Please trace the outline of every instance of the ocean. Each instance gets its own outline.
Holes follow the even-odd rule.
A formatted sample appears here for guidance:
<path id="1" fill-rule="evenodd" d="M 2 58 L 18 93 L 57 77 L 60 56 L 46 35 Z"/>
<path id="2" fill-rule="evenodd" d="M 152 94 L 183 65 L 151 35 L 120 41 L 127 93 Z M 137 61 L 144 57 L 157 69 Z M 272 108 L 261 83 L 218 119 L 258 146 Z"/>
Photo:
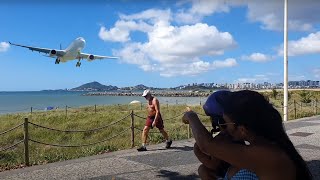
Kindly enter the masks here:
<path id="1" fill-rule="evenodd" d="M 128 104 L 134 100 L 139 101 L 145 104 L 146 100 L 140 96 L 83 96 L 86 92 L 59 91 L 58 91 L 30 91 L 26 92 L 0 92 L 0 114 L 14 113 L 21 112 L 31 112 L 31 106 L 33 110 L 45 110 L 50 107 L 64 108 L 67 106 L 72 108 L 76 108 L 82 106 L 106 105 L 119 104 Z M 177 104 L 198 105 L 207 99 L 203 97 L 156 97 L 160 100 L 160 105 L 173 104 Z"/>

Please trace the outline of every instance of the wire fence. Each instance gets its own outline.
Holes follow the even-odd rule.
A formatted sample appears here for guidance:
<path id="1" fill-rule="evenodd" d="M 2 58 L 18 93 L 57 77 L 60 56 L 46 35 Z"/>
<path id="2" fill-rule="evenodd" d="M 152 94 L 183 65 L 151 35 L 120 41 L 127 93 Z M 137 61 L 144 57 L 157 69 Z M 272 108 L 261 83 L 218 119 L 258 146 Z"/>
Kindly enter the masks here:
<path id="1" fill-rule="evenodd" d="M 135 143 L 135 137 L 137 133 L 134 131 L 137 130 L 140 134 L 143 130 L 136 126 L 135 121 L 135 117 L 141 119 L 145 119 L 145 117 L 142 117 L 134 113 L 133 109 L 131 112 L 122 118 L 107 125 L 102 126 L 97 128 L 85 130 L 65 130 L 48 127 L 38 124 L 29 121 L 28 117 L 24 119 L 24 123 L 19 124 L 3 132 L 0 132 L 0 136 L 1 136 L 18 129 L 18 128 L 23 127 L 23 139 L 13 144 L 3 148 L 0 148 L 0 152 L 6 151 L 12 149 L 18 145 L 24 143 L 24 162 L 26 166 L 30 166 L 30 155 L 29 146 L 30 146 L 29 142 L 49 146 L 57 147 L 70 148 L 90 146 L 105 142 L 115 138 L 131 130 L 131 148 L 133 148 Z M 30 137 L 31 132 L 30 126 L 34 126 L 34 127 L 43 129 L 49 131 L 53 131 L 61 133 L 83 133 L 99 131 L 104 130 L 121 122 L 126 120 L 129 116 L 131 120 L 131 127 L 126 128 L 119 132 L 105 139 L 99 141 L 83 144 L 60 144 L 44 142 L 33 137 Z M 188 125 L 182 124 L 169 131 L 177 131 L 182 128 L 187 126 L 188 132 L 188 138 L 191 138 L 190 129 Z M 170 120 L 174 119 L 181 118 L 184 113 L 181 113 L 173 117 L 168 118 L 165 120 Z M 152 133 L 161 133 L 159 132 L 149 132 Z"/>
<path id="2" fill-rule="evenodd" d="M 319 106 L 318 99 L 316 99 L 309 102 L 299 102 L 295 100 L 292 102 L 288 103 L 288 114 L 290 119 L 295 119 L 304 117 L 312 115 L 317 115 L 319 112 Z M 282 115 L 284 106 L 282 101 L 280 105 L 274 105 L 275 109 L 276 108 Z"/>
<path id="3" fill-rule="evenodd" d="M 66 120 L 71 113 L 75 113 L 80 109 L 85 109 L 86 112 L 96 114 L 104 110 L 103 109 L 104 105 L 99 105 L 101 106 L 94 104 L 96 105 L 83 107 L 70 106 L 66 105 L 63 107 L 50 107 L 50 106 L 45 108 L 33 107 L 23 109 L 15 110 L 17 112 L 28 112 L 28 110 L 32 116 L 33 113 L 40 112 L 60 112 L 64 111 Z M 309 102 L 299 102 L 295 100 L 288 102 L 288 112 L 292 120 L 293 119 L 303 117 L 305 113 L 310 114 L 317 114 L 319 111 L 319 106 L 318 99 L 314 99 Z M 119 104 L 115 105 L 117 110 L 121 111 L 136 110 L 143 110 L 146 105 L 146 103 L 138 102 L 139 103 L 131 104 Z M 283 102 L 280 102 L 280 104 L 274 104 L 274 106 L 281 114 L 283 111 Z M 181 101 L 176 100 L 176 105 L 187 105 L 187 102 Z M 168 109 L 170 108 L 168 101 L 164 101 L 167 103 L 162 106 Z M 10 110 L 0 109 L 0 113 L 7 112 L 11 111 Z M 201 98 L 199 102 L 200 106 L 203 104 Z"/>
<path id="4" fill-rule="evenodd" d="M 133 148 L 135 143 L 135 138 L 137 135 L 137 133 L 140 133 L 144 130 L 139 128 L 136 124 L 136 119 L 144 119 L 146 118 L 137 114 L 132 111 L 123 117 L 118 120 L 114 121 L 107 125 L 96 128 L 85 130 L 66 130 L 49 127 L 44 126 L 36 123 L 30 122 L 28 118 L 24 118 L 24 123 L 19 124 L 5 131 L 0 132 L 0 137 L 6 134 L 16 130 L 19 128 L 23 127 L 23 139 L 17 140 L 17 142 L 5 147 L 0 147 L 0 152 L 7 151 L 14 148 L 20 144 L 24 144 L 24 157 L 25 165 L 29 166 L 30 153 L 29 150 L 29 142 L 50 146 L 59 147 L 69 148 L 90 146 L 105 142 L 115 138 L 131 130 L 131 139 L 130 137 L 131 144 L 131 148 Z M 53 131 L 61 133 L 84 133 L 100 131 L 104 130 L 119 123 L 128 119 L 130 117 L 131 122 L 129 127 L 121 130 L 111 136 L 99 141 L 81 144 L 61 144 L 44 142 L 40 140 L 30 136 L 30 126 L 43 129 L 49 131 Z M 311 111 L 312 115 L 318 114 L 318 100 L 316 100 L 311 102 L 307 103 L 298 102 L 294 101 L 288 104 L 289 114 L 291 114 L 295 119 L 300 117 L 304 112 L 306 110 Z M 172 129 L 165 131 L 172 132 L 176 132 L 181 131 L 182 127 L 187 127 L 187 138 L 191 138 L 190 126 L 182 123 Z M 167 121 L 176 119 L 181 118 L 184 112 L 175 115 L 171 117 L 164 119 Z M 279 108 L 283 108 L 283 105 L 274 105 L 279 111 Z M 97 113 L 97 106 L 95 105 L 94 109 L 94 113 Z M 66 106 L 66 116 L 69 108 L 71 107 Z M 200 113 L 196 113 L 201 116 L 207 116 L 204 114 Z M 150 134 L 161 133 L 151 131 Z M 204 125 L 207 127 L 212 127 L 209 125 Z M 31 108 L 31 112 L 34 110 Z M 179 120 L 174 122 L 180 122 Z"/>
<path id="5" fill-rule="evenodd" d="M 0 133 L 0 137 L 2 135 L 4 135 L 20 127 L 24 125 L 24 123 L 22 123 L 18 125 L 5 131 Z M 0 152 L 5 151 L 14 147 L 17 146 L 17 145 L 22 143 L 24 141 L 22 140 L 21 140 L 16 143 L 14 143 L 14 144 L 7 147 L 2 148 L 1 147 Z"/>

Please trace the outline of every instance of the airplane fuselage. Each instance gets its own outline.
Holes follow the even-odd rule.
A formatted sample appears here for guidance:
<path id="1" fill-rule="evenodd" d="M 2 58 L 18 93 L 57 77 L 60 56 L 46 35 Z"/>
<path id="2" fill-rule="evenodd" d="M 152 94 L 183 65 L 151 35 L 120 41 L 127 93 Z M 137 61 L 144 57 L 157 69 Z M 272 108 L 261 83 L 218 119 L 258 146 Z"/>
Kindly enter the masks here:
<path id="1" fill-rule="evenodd" d="M 86 41 L 85 43 L 85 40 L 81 37 L 80 37 L 76 39 L 65 49 L 66 53 L 63 57 L 60 58 L 62 62 L 64 62 L 68 60 L 80 59 L 79 58 L 79 53 L 84 49 Z"/>

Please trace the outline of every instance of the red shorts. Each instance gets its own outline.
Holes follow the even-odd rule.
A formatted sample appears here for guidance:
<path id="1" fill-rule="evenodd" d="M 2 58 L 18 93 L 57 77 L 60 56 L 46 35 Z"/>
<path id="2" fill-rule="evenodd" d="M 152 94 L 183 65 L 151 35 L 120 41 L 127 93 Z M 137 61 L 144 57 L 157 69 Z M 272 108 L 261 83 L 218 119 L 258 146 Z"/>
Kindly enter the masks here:
<path id="1" fill-rule="evenodd" d="M 164 129 L 163 120 L 160 114 L 158 120 L 156 123 L 156 127 L 160 130 Z M 145 126 L 151 127 L 152 129 L 152 124 L 155 118 L 155 116 L 148 116 L 146 120 Z"/>

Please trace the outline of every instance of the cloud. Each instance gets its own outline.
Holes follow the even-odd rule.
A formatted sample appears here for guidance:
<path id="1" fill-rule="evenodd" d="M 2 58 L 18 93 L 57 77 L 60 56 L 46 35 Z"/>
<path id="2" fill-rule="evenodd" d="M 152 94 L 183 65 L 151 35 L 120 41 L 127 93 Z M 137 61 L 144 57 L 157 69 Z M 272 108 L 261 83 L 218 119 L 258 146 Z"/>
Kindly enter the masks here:
<path id="1" fill-rule="evenodd" d="M 294 41 L 289 41 L 288 44 L 288 55 L 291 56 L 295 56 L 307 54 L 312 54 L 319 53 L 320 51 L 320 31 L 317 31 L 319 32 L 309 34 L 307 37 L 302 37 L 301 39 Z M 278 50 L 278 55 L 283 55 L 283 44 Z"/>
<path id="2" fill-rule="evenodd" d="M 182 23 L 190 24 L 191 23 L 196 23 L 200 21 L 206 16 L 208 16 L 214 13 L 229 12 L 229 7 L 226 3 L 225 0 L 214 0 L 216 1 L 208 0 L 191 0 L 192 5 L 191 8 L 187 9 L 181 9 L 174 15 L 175 17 L 175 21 Z M 185 1 L 186 4 L 190 1 Z"/>
<path id="3" fill-rule="evenodd" d="M 266 30 L 281 31 L 283 30 L 284 8 L 284 2 L 277 0 L 262 1 L 242 0 L 235 0 L 231 1 L 221 0 L 190 0 L 188 1 L 182 1 L 185 3 L 192 3 L 191 8 L 187 9 L 180 9 L 180 11 L 175 14 L 175 21 L 182 23 L 195 23 L 200 21 L 206 16 L 211 15 L 215 13 L 226 13 L 230 12 L 233 7 L 248 7 L 247 17 L 250 22 L 257 22 L 261 23 L 261 28 Z M 318 11 L 320 4 L 320 0 L 290 0 L 288 3 L 288 22 L 289 30 L 300 31 L 309 31 L 314 29 L 313 24 L 320 23 L 320 14 Z"/>
<path id="4" fill-rule="evenodd" d="M 5 42 L 0 42 L 0 52 L 6 52 L 9 48 L 10 47 L 9 43 Z"/>
<path id="5" fill-rule="evenodd" d="M 236 47 L 236 44 L 231 35 L 227 32 L 219 32 L 215 26 L 209 26 L 206 24 L 198 23 L 194 25 L 179 26 L 181 27 L 174 26 L 170 26 L 166 24 L 156 24 L 155 28 L 152 32 L 148 33 L 149 38 L 149 42 L 146 44 L 148 52 L 159 61 L 165 62 L 172 61 L 178 61 L 182 57 L 192 57 L 208 55 L 220 55 L 224 54 L 224 51 Z"/>
<path id="6" fill-rule="evenodd" d="M 169 68 L 162 68 L 161 72 L 160 70 L 160 75 L 166 77 L 171 77 L 175 76 L 184 75 L 193 76 L 213 70 L 221 68 L 227 68 L 236 66 L 237 64 L 236 60 L 232 58 L 229 58 L 221 61 L 217 60 L 212 62 L 213 63 L 205 62 L 200 60 L 192 63 L 190 64 L 184 63 L 186 64 L 175 64 L 173 65 Z"/>
<path id="7" fill-rule="evenodd" d="M 115 27 L 114 27 L 109 30 L 108 30 L 103 26 L 100 28 L 99 35 L 100 38 L 105 41 L 124 42 L 131 40 L 129 36 L 131 31 L 140 31 L 145 32 L 149 31 L 152 27 L 149 25 L 143 22 L 135 23 L 137 22 L 131 21 L 125 21 L 121 20 L 116 22 Z"/>
<path id="8" fill-rule="evenodd" d="M 260 82 L 267 81 L 271 78 L 268 77 L 268 75 L 263 75 L 259 74 L 261 75 L 255 75 L 252 77 L 248 77 L 238 78 L 236 81 L 236 83 L 255 83 Z"/>
<path id="9" fill-rule="evenodd" d="M 114 50 L 115 55 L 119 56 L 122 62 L 136 65 L 145 71 L 159 72 L 162 76 L 184 75 L 188 74 L 192 75 L 197 74 L 202 69 L 204 73 L 213 64 L 204 60 L 211 56 L 223 55 L 228 50 L 235 48 L 237 45 L 232 35 L 228 32 L 221 32 L 216 26 L 201 23 L 202 19 L 215 13 L 227 13 L 234 7 L 248 7 L 247 18 L 252 22 L 260 22 L 263 29 L 274 30 L 282 30 L 283 26 L 283 2 L 276 0 L 271 0 L 267 2 L 259 2 L 247 0 L 232 1 L 218 0 L 214 1 L 208 0 L 186 0 L 176 3 L 178 9 L 174 11 L 170 9 L 150 9 L 133 14 L 119 14 L 119 19 L 110 29 L 102 25 L 99 32 L 99 36 L 102 40 L 122 43 L 123 48 Z M 312 0 L 307 0 L 303 3 L 297 0 L 293 0 L 289 2 L 290 11 L 289 16 L 289 28 L 295 30 L 307 31 L 313 29 L 313 23 L 319 22 L 320 16 L 318 12 L 318 6 L 320 1 Z M 296 55 L 306 53 L 314 53 L 318 52 L 318 33 L 310 35 L 306 40 L 292 41 L 289 44 L 290 55 Z M 272 56 L 260 53 L 252 53 L 254 54 L 242 56 L 241 59 L 257 62 L 265 62 L 275 58 Z M 145 36 L 144 42 L 139 42 L 130 35 L 135 31 L 142 32 Z M 182 69 L 185 68 L 194 68 L 194 71 L 187 71 Z M 313 44 L 311 48 L 306 48 L 309 42 Z M 173 69 L 180 72 L 167 73 Z M 307 8 L 308 13 L 304 13 Z"/>
<path id="10" fill-rule="evenodd" d="M 247 17 L 250 21 L 255 22 L 261 22 L 262 24 L 261 28 L 263 29 L 281 31 L 283 30 L 283 21 L 284 17 L 283 15 L 284 9 L 284 5 L 283 1 L 275 0 L 270 0 L 268 1 L 247 1 L 248 11 Z M 303 31 L 309 31 L 314 29 L 313 24 L 320 22 L 320 14 L 318 13 L 320 4 L 320 1 L 316 0 L 306 0 L 302 1 L 298 0 L 290 0 L 288 3 L 288 25 L 290 30 Z"/>
<path id="11" fill-rule="evenodd" d="M 120 14 L 120 19 L 127 20 L 137 20 L 135 19 L 143 20 L 147 20 L 148 22 L 153 24 L 154 23 L 160 21 L 170 21 L 171 19 L 171 10 L 169 9 L 165 10 L 155 9 L 150 9 L 143 11 L 140 13 L 138 13 L 130 15 Z"/>
<path id="12" fill-rule="evenodd" d="M 219 55 L 223 55 L 225 51 L 235 48 L 237 45 L 231 34 L 227 32 L 221 32 L 214 26 L 210 26 L 203 23 L 198 23 L 190 25 L 175 26 L 171 24 L 172 15 L 170 10 L 158 10 L 153 9 L 130 15 L 120 15 L 120 20 L 117 21 L 113 27 L 109 29 L 101 26 L 99 37 L 104 40 L 117 41 L 123 43 L 123 48 L 114 51 L 114 54 L 120 58 L 123 63 L 134 64 L 145 71 L 159 72 L 161 76 L 195 75 L 212 69 L 230 67 L 236 65 L 236 59 L 227 59 L 224 61 L 215 61 L 211 63 L 203 60 L 200 58 Z M 130 37 L 130 31 L 138 31 L 145 33 L 147 38 L 145 42 L 134 42 Z M 114 37 L 118 34 L 118 37 Z"/>
<path id="13" fill-rule="evenodd" d="M 113 28 L 107 29 L 107 28 L 103 26 L 100 28 L 99 35 L 100 38 L 105 41 L 122 42 L 126 42 L 131 40 L 130 36 L 130 32 L 135 31 L 140 31 L 145 33 L 151 31 L 152 31 L 153 27 L 152 24 L 156 22 L 167 22 L 170 20 L 171 14 L 170 10 L 164 10 L 150 9 L 139 13 L 128 15 L 121 14 L 119 15 L 120 19 L 115 24 Z"/>
<path id="14" fill-rule="evenodd" d="M 243 60 L 246 60 L 254 62 L 266 62 L 274 59 L 275 58 L 269 55 L 267 55 L 260 53 L 254 53 L 248 56 L 246 55 L 244 55 L 240 58 Z"/>
<path id="15" fill-rule="evenodd" d="M 306 76 L 304 75 L 290 74 L 292 75 L 289 75 L 288 79 L 291 81 L 298 81 L 306 79 Z"/>
<path id="16" fill-rule="evenodd" d="M 210 63 L 202 60 L 196 57 L 190 58 L 187 56 L 180 56 L 172 57 L 172 61 L 162 61 L 158 59 L 147 51 L 146 44 L 137 43 L 128 44 L 128 45 L 114 54 L 121 57 L 121 61 L 125 63 L 138 65 L 138 67 L 145 71 L 150 72 L 159 72 L 161 76 L 165 77 L 169 77 L 185 75 L 193 76 L 213 70 L 221 68 L 226 68 L 233 67 L 237 65 L 237 61 L 233 58 L 229 58 L 224 60 L 217 60 Z"/>

